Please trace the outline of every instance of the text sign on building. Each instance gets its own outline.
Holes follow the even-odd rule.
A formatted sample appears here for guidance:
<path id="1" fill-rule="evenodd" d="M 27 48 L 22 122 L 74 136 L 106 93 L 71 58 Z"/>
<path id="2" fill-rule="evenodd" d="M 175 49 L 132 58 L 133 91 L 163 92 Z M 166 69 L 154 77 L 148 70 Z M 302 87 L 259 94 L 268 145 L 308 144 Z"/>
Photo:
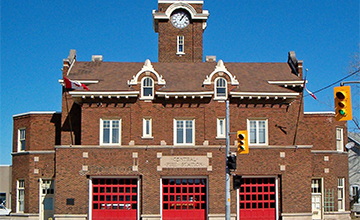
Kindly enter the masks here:
<path id="1" fill-rule="evenodd" d="M 163 168 L 208 168 L 209 164 L 209 162 L 208 157 L 204 156 L 164 156 L 160 158 L 160 166 Z"/>

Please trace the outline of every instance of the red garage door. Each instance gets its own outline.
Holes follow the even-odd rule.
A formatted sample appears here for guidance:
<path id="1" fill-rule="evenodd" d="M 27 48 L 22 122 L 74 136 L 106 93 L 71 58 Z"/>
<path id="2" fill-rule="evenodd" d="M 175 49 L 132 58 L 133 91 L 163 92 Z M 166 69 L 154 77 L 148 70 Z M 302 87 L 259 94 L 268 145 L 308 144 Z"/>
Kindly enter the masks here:
<path id="1" fill-rule="evenodd" d="M 92 202 L 93 206 L 92 215 L 92 220 L 113 220 L 117 219 L 128 220 L 137 220 L 137 179 L 128 179 L 112 178 L 110 179 L 100 178 L 98 179 L 93 179 L 92 182 L 93 197 Z"/>
<path id="2" fill-rule="evenodd" d="M 271 220 L 276 218 L 276 199 L 275 182 L 275 178 L 243 178 L 241 183 L 241 187 L 239 191 L 239 204 L 240 220 Z"/>
<path id="3" fill-rule="evenodd" d="M 205 220 L 206 218 L 206 179 L 163 179 L 162 183 L 163 203 L 163 220 Z"/>

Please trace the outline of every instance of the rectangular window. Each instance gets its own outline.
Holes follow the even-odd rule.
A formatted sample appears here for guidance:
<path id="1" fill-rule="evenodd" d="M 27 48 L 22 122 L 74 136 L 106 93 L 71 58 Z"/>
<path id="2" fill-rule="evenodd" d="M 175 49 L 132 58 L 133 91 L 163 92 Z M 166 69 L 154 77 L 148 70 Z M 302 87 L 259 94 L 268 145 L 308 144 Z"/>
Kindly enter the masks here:
<path id="1" fill-rule="evenodd" d="M 150 118 L 144 118 L 143 121 L 143 138 L 152 138 L 152 119 Z"/>
<path id="2" fill-rule="evenodd" d="M 352 185 L 350 188 L 350 196 L 354 198 L 357 203 L 358 200 L 359 190 L 359 186 L 357 185 Z"/>
<path id="3" fill-rule="evenodd" d="M 25 142 L 26 138 L 26 129 L 24 128 L 22 128 L 18 130 L 18 149 L 19 153 L 21 151 L 25 151 L 25 147 L 26 145 L 25 146 L 26 140 Z"/>
<path id="4" fill-rule="evenodd" d="M 226 125 L 225 118 L 218 118 L 217 121 L 217 138 L 226 138 L 226 133 L 225 135 L 226 130 L 226 126 L 224 125 Z"/>
<path id="5" fill-rule="evenodd" d="M 175 129 L 174 136 L 174 144 L 177 145 L 194 145 L 195 143 L 194 138 L 194 134 L 195 128 L 194 130 L 195 124 L 194 126 L 195 121 L 193 120 L 174 120 L 174 131 Z"/>
<path id="6" fill-rule="evenodd" d="M 337 151 L 341 151 L 342 153 L 343 149 L 343 129 L 341 128 L 336 128 L 336 145 Z"/>
<path id="7" fill-rule="evenodd" d="M 4 204 L 6 207 L 6 193 L 0 193 L 0 204 Z"/>
<path id="8" fill-rule="evenodd" d="M 267 120 L 248 120 L 248 127 L 249 129 L 248 133 L 250 137 L 250 142 L 248 142 L 252 145 L 266 145 L 268 144 L 268 140 L 267 136 L 268 134 L 267 129 Z"/>
<path id="9" fill-rule="evenodd" d="M 120 136 L 121 128 L 120 130 L 121 120 L 107 120 L 101 119 L 100 124 L 101 128 L 100 129 L 100 144 L 107 145 L 120 145 Z"/>
<path id="10" fill-rule="evenodd" d="M 177 54 L 184 54 L 184 36 L 177 36 Z"/>
<path id="11" fill-rule="evenodd" d="M 24 204 L 25 188 L 25 181 L 23 180 L 18 180 L 17 183 L 17 212 L 24 212 Z"/>
<path id="12" fill-rule="evenodd" d="M 338 211 L 345 211 L 345 179 L 343 178 L 338 178 L 338 185 L 337 189 L 338 199 Z"/>
<path id="13" fill-rule="evenodd" d="M 311 182 L 312 193 L 320 193 L 321 195 L 321 189 L 322 191 L 321 186 L 321 179 L 312 179 Z"/>

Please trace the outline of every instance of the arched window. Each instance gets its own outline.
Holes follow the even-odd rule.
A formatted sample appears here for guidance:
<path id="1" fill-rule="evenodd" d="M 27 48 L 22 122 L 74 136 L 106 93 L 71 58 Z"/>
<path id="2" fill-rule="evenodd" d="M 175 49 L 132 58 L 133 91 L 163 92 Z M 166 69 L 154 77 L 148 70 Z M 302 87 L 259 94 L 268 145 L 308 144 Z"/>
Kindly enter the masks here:
<path id="1" fill-rule="evenodd" d="M 142 98 L 147 99 L 153 99 L 154 95 L 153 83 L 153 79 L 149 77 L 147 77 L 142 80 Z"/>
<path id="2" fill-rule="evenodd" d="M 219 78 L 215 80 L 215 98 L 222 99 L 226 99 L 227 97 L 227 83 L 225 79 L 223 78 Z"/>

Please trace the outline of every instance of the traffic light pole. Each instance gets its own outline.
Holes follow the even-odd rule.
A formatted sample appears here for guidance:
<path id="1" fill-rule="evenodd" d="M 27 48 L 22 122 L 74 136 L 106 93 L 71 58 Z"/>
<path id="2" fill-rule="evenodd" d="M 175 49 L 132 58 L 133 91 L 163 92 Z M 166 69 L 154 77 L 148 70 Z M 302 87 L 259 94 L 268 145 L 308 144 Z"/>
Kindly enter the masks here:
<path id="1" fill-rule="evenodd" d="M 228 158 L 230 150 L 230 129 L 229 123 L 230 125 L 229 114 L 229 100 L 226 100 L 226 144 L 225 163 L 225 169 L 226 173 L 225 180 L 225 220 L 230 220 L 231 215 L 230 208 L 230 171 L 228 167 Z"/>

